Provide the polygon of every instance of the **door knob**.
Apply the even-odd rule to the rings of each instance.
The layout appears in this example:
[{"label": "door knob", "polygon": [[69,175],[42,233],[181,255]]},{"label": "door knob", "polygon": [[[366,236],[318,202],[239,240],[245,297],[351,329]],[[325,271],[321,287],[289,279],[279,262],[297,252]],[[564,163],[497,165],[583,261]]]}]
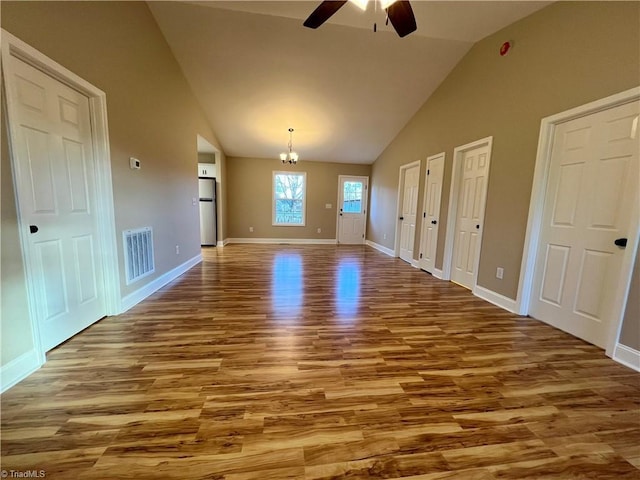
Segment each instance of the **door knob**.
[{"label": "door knob", "polygon": [[39,229],[38,228],[36,225],[30,225],[29,227],[31,235],[32,234],[37,233]]},{"label": "door knob", "polygon": [[619,247],[625,248],[627,244],[627,238],[619,238],[614,241],[614,244]]},{"label": "door knob", "polygon": [[404,217],[402,216],[398,218],[401,220],[404,220]]},{"label": "door knob", "polygon": [[437,223],[437,221],[436,220],[432,220],[431,223],[431,224],[436,225]]},{"label": "door knob", "polygon": [[480,229],[480,225],[478,224],[476,224],[476,229]]}]

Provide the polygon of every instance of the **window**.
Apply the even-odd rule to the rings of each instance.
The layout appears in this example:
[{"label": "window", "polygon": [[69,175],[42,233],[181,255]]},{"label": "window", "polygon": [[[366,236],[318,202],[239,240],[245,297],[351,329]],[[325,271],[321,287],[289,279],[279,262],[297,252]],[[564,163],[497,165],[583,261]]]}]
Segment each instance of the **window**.
[{"label": "window", "polygon": [[362,213],[363,181],[345,181],[343,184],[343,200],[342,211],[345,213]]},{"label": "window", "polygon": [[275,226],[305,226],[306,197],[306,173],[273,172],[273,219],[272,224]]}]

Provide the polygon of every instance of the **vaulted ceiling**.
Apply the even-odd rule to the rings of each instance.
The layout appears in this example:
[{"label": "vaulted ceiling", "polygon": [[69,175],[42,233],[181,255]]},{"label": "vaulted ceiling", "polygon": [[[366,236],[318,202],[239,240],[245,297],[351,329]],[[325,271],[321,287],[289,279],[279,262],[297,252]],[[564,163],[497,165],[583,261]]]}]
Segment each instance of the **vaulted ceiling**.
[{"label": "vaulted ceiling", "polygon": [[288,128],[294,128],[293,145],[302,159],[354,163],[372,163],[434,91],[475,42],[511,23],[547,5],[552,2],[417,1],[412,0],[418,31],[400,39],[390,25],[385,27],[385,14],[371,2],[365,13],[349,2],[316,31],[303,27],[302,23],[320,1],[268,1],[148,2],[151,10],[227,155],[276,159],[289,140]]}]

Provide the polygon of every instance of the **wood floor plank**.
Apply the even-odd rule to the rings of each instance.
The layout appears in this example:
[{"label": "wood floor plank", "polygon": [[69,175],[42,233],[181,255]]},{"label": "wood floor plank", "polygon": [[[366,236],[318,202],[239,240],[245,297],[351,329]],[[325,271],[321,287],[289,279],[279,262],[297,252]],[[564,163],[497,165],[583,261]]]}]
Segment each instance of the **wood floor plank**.
[{"label": "wood floor plank", "polygon": [[640,375],[606,357],[600,349],[535,320],[511,314],[476,297],[462,287],[439,279],[365,246],[231,245],[203,250],[203,262],[125,314],[104,319],[48,353],[45,366],[1,396],[0,438],[2,470],[45,470],[46,478],[113,479],[201,478],[235,480],[368,478],[435,480],[562,479],[640,479]]}]

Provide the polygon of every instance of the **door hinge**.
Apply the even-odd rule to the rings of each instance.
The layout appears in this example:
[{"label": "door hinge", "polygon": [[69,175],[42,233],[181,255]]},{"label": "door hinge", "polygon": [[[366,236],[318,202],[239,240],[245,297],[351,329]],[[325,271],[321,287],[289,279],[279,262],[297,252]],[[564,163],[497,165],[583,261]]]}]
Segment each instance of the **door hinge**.
[{"label": "door hinge", "polygon": [[426,218],[426,212],[423,212],[423,218]]},{"label": "door hinge", "polygon": [[364,234],[362,234],[362,238],[364,238]]},{"label": "door hinge", "polygon": [[429,168],[427,171],[427,175],[430,175],[430,171]]}]

